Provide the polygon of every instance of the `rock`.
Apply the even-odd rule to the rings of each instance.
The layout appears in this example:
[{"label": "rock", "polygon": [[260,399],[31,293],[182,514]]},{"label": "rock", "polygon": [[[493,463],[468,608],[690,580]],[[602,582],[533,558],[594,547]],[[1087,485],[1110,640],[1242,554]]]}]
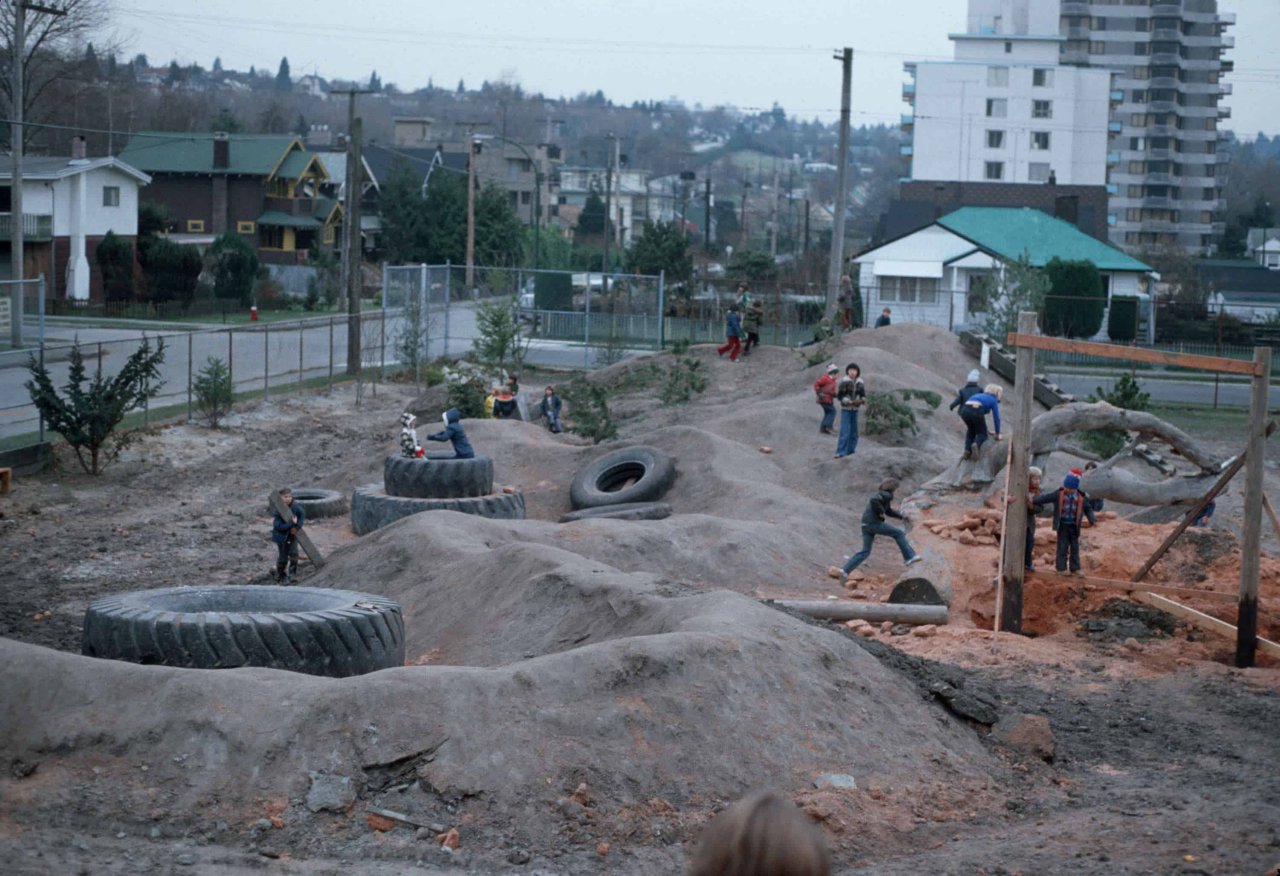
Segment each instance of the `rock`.
[{"label": "rock", "polygon": [[829,773],[822,773],[813,782],[814,787],[818,789],[827,789],[856,790],[857,786],[855,778],[849,774]]},{"label": "rock", "polygon": [[506,860],[513,865],[523,865],[529,863],[531,856],[525,849],[513,849],[507,856]]},{"label": "rock", "polygon": [[513,494],[517,492],[517,488],[513,486],[505,486],[501,489],[504,494]]},{"label": "rock", "polygon": [[253,827],[258,830],[269,830],[273,828],[272,821],[268,818],[258,818],[253,823]]},{"label": "rock", "polygon": [[937,626],[933,624],[917,625],[911,632],[912,637],[927,638],[936,636],[937,632]]},{"label": "rock", "polygon": [[572,798],[566,797],[557,801],[557,806],[562,815],[568,818],[575,819],[579,821],[587,821],[587,814],[584,806]]},{"label": "rock", "polygon": [[451,828],[446,832],[441,834],[436,837],[437,841],[442,848],[446,848],[452,850],[457,850],[460,846],[460,834],[456,828]]},{"label": "rock", "polygon": [[157,826],[153,826],[149,832],[149,837],[152,839],[160,839],[162,836],[162,832],[161,828]]},{"label": "rock", "polygon": [[894,625],[892,621],[883,621],[880,625],[880,631],[886,633],[891,631]]},{"label": "rock", "polygon": [[961,544],[969,546],[972,546],[976,544],[976,540],[973,534],[969,530],[964,530],[959,533],[958,539]]},{"label": "rock", "polygon": [[312,771],[310,774],[311,784],[306,797],[306,805],[311,812],[329,811],[334,812],[344,812],[356,800],[356,791],[351,779],[346,776],[326,774]]},{"label": "rock", "polygon": [[196,862],[196,858],[194,854],[188,853],[183,853],[175,856],[175,861],[178,865],[185,866],[193,866]]},{"label": "rock", "polygon": [[892,624],[889,631],[891,635],[900,636],[908,635],[912,632],[912,627],[911,625],[899,623],[900,624]]},{"label": "rock", "polygon": [[591,805],[591,799],[588,787],[585,783],[580,783],[575,790],[570,796],[571,799],[586,807]]},{"label": "rock", "polygon": [[993,736],[1008,747],[1039,758],[1051,763],[1055,757],[1056,743],[1048,718],[1040,715],[1018,714],[999,720],[993,728]]},{"label": "rock", "polygon": [[996,538],[992,535],[978,535],[973,537],[974,544],[984,546],[993,546],[998,543]]},{"label": "rock", "polygon": [[607,856],[610,850],[610,843],[601,841],[603,842],[598,843],[596,847],[596,854],[602,857]]},{"label": "rock", "polygon": [[862,628],[870,626],[869,622],[861,618],[856,618],[846,622],[845,625],[848,629],[856,631]]},{"label": "rock", "polygon": [[1122,647],[1127,651],[1137,653],[1143,652],[1145,648],[1136,638],[1130,637],[1123,640]]},{"label": "rock", "polygon": [[369,829],[379,832],[387,832],[393,830],[396,824],[393,820],[380,815],[368,813],[365,818],[366,824]]},{"label": "rock", "polygon": [[842,571],[838,566],[830,566],[827,570],[827,575],[832,578],[837,580],[841,577]]},{"label": "rock", "polygon": [[876,631],[874,627],[869,625],[857,629],[856,634],[861,637],[868,638],[874,637]]}]

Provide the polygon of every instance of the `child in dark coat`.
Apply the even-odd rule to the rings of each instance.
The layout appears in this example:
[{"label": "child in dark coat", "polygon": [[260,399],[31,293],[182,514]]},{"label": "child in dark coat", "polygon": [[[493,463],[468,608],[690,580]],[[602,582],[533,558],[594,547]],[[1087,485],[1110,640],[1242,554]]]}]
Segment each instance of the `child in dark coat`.
[{"label": "child in dark coat", "polygon": [[[305,523],[305,512],[301,505],[294,500],[291,489],[286,487],[279,490],[279,494],[291,511],[290,519],[286,520],[278,511],[273,512],[273,523],[272,540],[277,545],[278,553],[276,565],[276,579],[282,583],[289,584],[297,573],[299,551],[297,535]],[[286,565],[288,565],[288,573],[286,576]]]},{"label": "child in dark coat", "polygon": [[546,420],[549,430],[554,433],[560,433],[562,429],[560,417],[562,402],[553,386],[547,386],[544,391],[544,396],[540,403],[540,412]]},{"label": "child in dark coat", "polygon": [[906,521],[910,519],[890,506],[899,482],[891,478],[882,482],[879,489],[868,502],[861,519],[861,527],[863,542],[861,550],[849,558],[842,568],[843,575],[846,577],[869,557],[876,535],[883,535],[893,538],[898,546],[906,565],[912,565],[920,560],[909,543],[903,530],[888,524],[884,518],[890,517]]},{"label": "child in dark coat", "polygon": [[472,458],[476,455],[460,423],[461,415],[460,410],[456,408],[451,408],[442,416],[446,427],[442,432],[427,435],[428,440],[437,441],[450,441],[455,453],[455,459]]},{"label": "child in dark coat", "polygon": [[1046,504],[1052,504],[1054,508],[1053,527],[1058,532],[1055,568],[1060,573],[1068,570],[1068,559],[1071,574],[1077,575],[1081,574],[1079,539],[1082,520],[1087,518],[1092,526],[1097,522],[1086,493],[1079,489],[1079,476],[1069,473],[1064,480],[1063,487],[1055,492],[1038,495],[1032,501],[1033,507],[1038,508]]}]

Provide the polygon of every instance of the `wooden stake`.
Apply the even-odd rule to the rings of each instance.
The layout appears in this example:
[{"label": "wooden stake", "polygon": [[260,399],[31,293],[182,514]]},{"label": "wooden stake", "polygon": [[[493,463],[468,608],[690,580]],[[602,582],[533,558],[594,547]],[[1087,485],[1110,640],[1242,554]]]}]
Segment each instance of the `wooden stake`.
[{"label": "wooden stake", "polygon": [[1253,378],[1250,411],[1249,444],[1247,451],[1245,499],[1243,511],[1243,526],[1236,662],[1237,667],[1253,667],[1257,645],[1257,607],[1261,551],[1261,519],[1263,508],[1263,487],[1267,408],[1272,356],[1270,347],[1256,346],[1254,350],[1255,373]]},{"label": "wooden stake", "polygon": [[[307,535],[304,529],[300,529],[296,536],[299,544],[317,569],[323,566],[325,562],[323,557]],[[288,520],[292,518],[292,511],[277,491],[273,490],[269,494],[269,502],[273,510],[280,515],[283,519]]]},{"label": "wooden stake", "polygon": [[[1004,513],[1001,578],[1005,590],[999,615],[999,628],[1007,632],[1022,633],[1023,583],[1025,564],[1025,541],[1023,534],[1026,526],[1030,435],[1034,396],[1035,351],[1031,346],[1021,345],[1017,347],[1014,395],[1018,405],[1017,417],[1011,433]],[[1033,337],[1036,329],[1036,313],[1023,311],[1018,318],[1018,338],[1023,339]],[[1017,497],[1011,505],[1006,499],[1011,496]]]},{"label": "wooden stake", "polygon": [[1262,501],[1277,537],[1280,537],[1280,520],[1268,496],[1264,492]]}]

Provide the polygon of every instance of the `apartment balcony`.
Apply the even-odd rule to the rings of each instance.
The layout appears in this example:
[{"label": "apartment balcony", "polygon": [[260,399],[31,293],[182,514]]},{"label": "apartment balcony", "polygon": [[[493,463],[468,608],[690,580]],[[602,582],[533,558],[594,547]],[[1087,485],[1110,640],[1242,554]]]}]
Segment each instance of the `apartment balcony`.
[{"label": "apartment balcony", "polygon": [[315,208],[315,200],[311,198],[294,198],[275,196],[267,196],[264,200],[264,212],[271,211],[277,211],[290,216],[313,216]]},{"label": "apartment balcony", "polygon": [[904,131],[909,131],[914,125],[914,113],[903,113],[900,118],[900,125]]},{"label": "apartment balcony", "polygon": [[1156,101],[1151,101],[1147,104],[1149,113],[1177,113],[1179,109],[1175,101],[1171,100],[1160,100]]},{"label": "apartment balcony", "polygon": [[1069,26],[1064,34],[1070,40],[1088,40],[1091,33],[1089,27],[1073,26]]},{"label": "apartment balcony", "polygon": [[1166,65],[1177,65],[1184,60],[1175,52],[1162,52],[1160,53],[1154,53],[1150,55],[1150,61],[1153,66]]},{"label": "apartment balcony", "polygon": [[1142,177],[1145,182],[1149,184],[1168,184],[1174,182],[1170,173],[1148,173]]},{"label": "apartment balcony", "polygon": [[1190,106],[1178,105],[1176,109],[1177,114],[1184,118],[1218,118],[1219,108],[1215,106]]},{"label": "apartment balcony", "polygon": [[1227,119],[1231,117],[1231,107],[1221,106],[1217,108],[1217,118],[1221,120]]},{"label": "apartment balcony", "polygon": [[1112,121],[1108,123],[1108,131],[1112,133],[1121,133],[1123,130],[1123,126],[1122,122],[1116,121]]},{"label": "apartment balcony", "polygon": [[1218,15],[1218,23],[1224,26],[1235,26],[1237,19],[1237,15],[1233,12],[1220,12]]},{"label": "apartment balcony", "polygon": [[1221,139],[1220,134],[1225,132],[1219,132],[1215,130],[1179,130],[1176,137],[1183,142],[1209,142]]},{"label": "apartment balcony", "polygon": [[1060,10],[1060,15],[1090,15],[1089,3],[1084,0],[1062,0]]},{"label": "apartment balcony", "polygon": [[1168,197],[1144,197],[1141,202],[1143,208],[1166,209],[1171,208],[1171,199]]},{"label": "apartment balcony", "polygon": [[1137,224],[1140,230],[1146,232],[1154,232],[1156,233],[1177,231],[1180,224],[1172,221],[1156,220],[1142,220]]},{"label": "apartment balcony", "polygon": [[1157,0],[1151,6],[1151,16],[1165,16],[1180,17],[1182,10],[1180,3]]},{"label": "apartment balcony", "polygon": [[1221,95],[1231,95],[1233,92],[1233,87],[1231,83],[1217,83],[1218,93]]},{"label": "apartment balcony", "polygon": [[[47,242],[53,239],[53,218],[51,214],[34,214],[23,212],[22,227],[25,240],[29,242]],[[0,240],[6,241],[12,236],[13,222],[13,213],[0,213]]]},{"label": "apartment balcony", "polygon": [[913,103],[915,95],[916,89],[915,83],[903,83],[902,88],[902,99],[909,103]]},{"label": "apartment balcony", "polygon": [[1110,91],[1110,101],[1113,103],[1122,103],[1125,98],[1125,91],[1118,89]]},{"label": "apartment balcony", "polygon": [[1142,84],[1146,87],[1153,89],[1173,89],[1178,88],[1180,84],[1178,79],[1174,77],[1155,77]]},{"label": "apartment balcony", "polygon": [[900,146],[900,157],[909,161],[913,154],[913,146],[910,144],[905,144]]}]

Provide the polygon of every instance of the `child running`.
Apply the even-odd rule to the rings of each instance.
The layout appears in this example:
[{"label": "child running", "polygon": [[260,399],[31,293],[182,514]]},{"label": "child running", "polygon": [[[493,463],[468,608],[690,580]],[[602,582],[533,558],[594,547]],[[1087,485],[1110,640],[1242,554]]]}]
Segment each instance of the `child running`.
[{"label": "child running", "polygon": [[907,567],[921,560],[909,543],[903,530],[888,524],[884,518],[889,517],[907,521],[911,518],[892,508],[891,502],[898,485],[897,479],[889,478],[880,483],[878,492],[874,494],[868,502],[861,519],[861,526],[863,545],[861,550],[849,558],[842,568],[843,578],[847,579],[848,575],[870,556],[875,536],[884,535],[893,538],[897,544]]}]

